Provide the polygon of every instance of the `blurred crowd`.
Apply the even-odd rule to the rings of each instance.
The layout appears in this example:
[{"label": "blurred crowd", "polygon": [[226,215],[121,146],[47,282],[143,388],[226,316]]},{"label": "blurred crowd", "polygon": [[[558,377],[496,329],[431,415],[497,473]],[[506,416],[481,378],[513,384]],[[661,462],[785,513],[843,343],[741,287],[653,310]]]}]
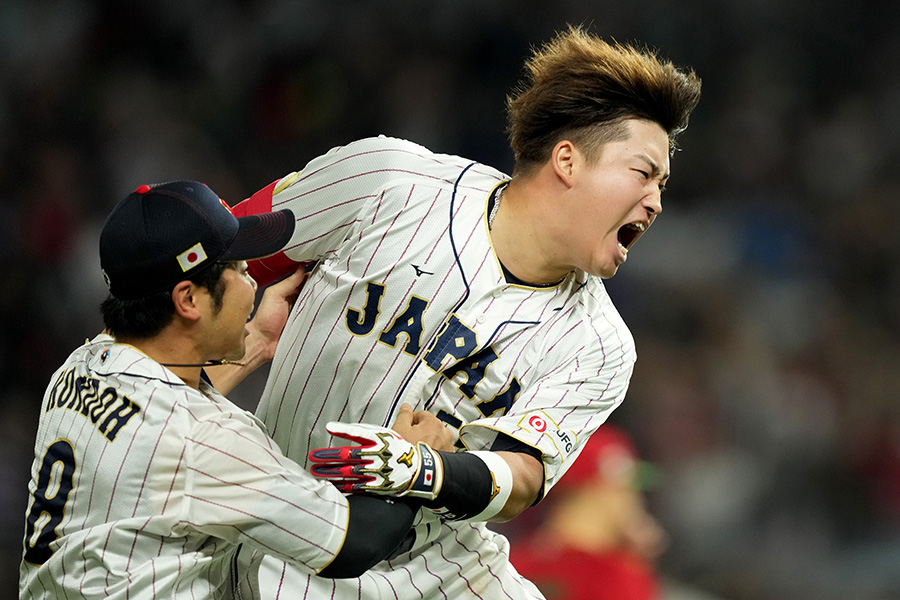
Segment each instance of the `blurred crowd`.
[{"label": "blurred crowd", "polygon": [[[98,269],[97,240],[103,218],[115,202],[140,184],[185,178],[202,180],[232,204],[337,144],[382,132],[510,170],[503,106],[529,50],[572,22],[606,38],[643,43],[702,76],[705,94],[675,156],[662,217],[607,286],[636,338],[639,358],[627,400],[611,419],[630,433],[642,456],[654,464],[658,480],[646,496],[648,510],[666,532],[668,546],[656,560],[662,577],[726,600],[883,600],[900,597],[900,220],[900,4],[870,0],[714,1],[508,0],[141,0],[4,0],[0,6],[0,446],[0,597],[15,597],[33,439],[41,397],[50,375],[74,347],[101,329],[97,308],[106,291]],[[234,399],[252,410],[265,379],[261,371],[235,392]],[[529,537],[536,518],[506,525],[512,539]]]}]

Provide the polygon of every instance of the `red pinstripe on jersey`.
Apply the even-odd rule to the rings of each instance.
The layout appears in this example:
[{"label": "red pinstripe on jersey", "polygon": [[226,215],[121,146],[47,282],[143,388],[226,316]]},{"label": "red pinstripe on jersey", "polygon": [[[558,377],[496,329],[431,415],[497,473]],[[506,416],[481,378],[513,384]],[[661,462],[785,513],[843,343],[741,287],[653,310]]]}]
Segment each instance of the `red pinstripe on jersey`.
[{"label": "red pinstripe on jersey", "polygon": [[[234,405],[204,383],[199,391],[188,387],[175,375],[129,346],[113,345],[109,336],[101,336],[74,352],[58,373],[72,373],[71,377],[54,376],[45,396],[36,442],[30,489],[35,503],[36,483],[47,446],[63,437],[73,447],[75,460],[71,494],[62,510],[63,518],[50,537],[39,538],[41,520],[27,546],[47,539],[52,553],[38,564],[23,562],[20,573],[22,595],[31,598],[89,597],[144,599],[163,597],[217,598],[231,586],[255,586],[255,575],[234,571],[237,547],[242,544],[248,554],[265,551],[290,562],[302,572],[313,573],[329,563],[342,544],[347,522],[347,502],[333,486],[317,481],[282,454],[252,416]],[[78,381],[96,381],[91,389],[128,399],[141,408],[118,429],[113,442],[77,407]],[[47,403],[57,386],[70,386],[56,396],[74,399],[67,405]],[[44,510],[58,510],[49,504]]]},{"label": "red pinstripe on jersey", "polygon": [[[309,450],[332,442],[323,425],[330,419],[388,424],[399,401],[430,410],[456,425],[461,442],[473,449],[489,448],[499,430],[544,453],[547,490],[565,472],[584,440],[623,399],[634,360],[633,340],[599,280],[576,272],[554,287],[540,288],[507,284],[492,249],[485,213],[489,195],[508,178],[503,173],[458,157],[435,154],[413,143],[381,137],[359,141],[326,153],[286,180],[277,193],[248,202],[247,211],[289,208],[299,220],[285,256],[297,262],[316,262],[290,318],[272,366],[258,414],[287,455],[304,462]],[[321,583],[272,566],[273,579],[290,590],[337,597],[458,598],[537,598],[535,591],[508,571],[503,540],[480,525],[432,524],[436,533],[412,554],[379,566],[358,581]],[[404,330],[389,344],[380,338],[407,308],[411,297],[419,298],[421,330]],[[468,356],[449,359],[428,355],[453,320],[455,338],[440,340],[449,353],[474,343]],[[369,284],[379,286],[379,311],[366,312]],[[351,331],[347,323],[349,308],[368,328],[368,332]],[[404,334],[422,337],[417,351],[407,353]],[[528,424],[534,415],[548,424],[541,432]],[[474,364],[476,355],[492,362]],[[427,529],[429,520],[422,515],[420,525]]]}]

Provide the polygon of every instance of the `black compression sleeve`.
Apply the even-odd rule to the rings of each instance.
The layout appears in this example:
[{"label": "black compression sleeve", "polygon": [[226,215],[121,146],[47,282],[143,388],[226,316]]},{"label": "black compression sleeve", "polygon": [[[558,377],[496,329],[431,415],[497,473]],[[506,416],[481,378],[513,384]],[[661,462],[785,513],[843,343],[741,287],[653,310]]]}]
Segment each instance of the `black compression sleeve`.
[{"label": "black compression sleeve", "polygon": [[425,504],[430,508],[437,510],[444,518],[452,520],[462,520],[479,514],[487,507],[493,496],[494,481],[489,468],[479,457],[465,452],[440,452],[444,470],[443,484],[436,499]]},{"label": "black compression sleeve", "polygon": [[320,576],[332,578],[346,578],[357,577],[388,556],[404,539],[411,527],[420,502],[366,495],[353,495],[348,497],[349,508],[349,522],[344,544],[332,562],[319,573]]},{"label": "black compression sleeve", "polygon": [[523,453],[534,457],[539,462],[543,462],[543,456],[540,450],[532,446],[530,446],[502,432],[498,432],[497,437],[489,450],[495,452],[502,451]]}]

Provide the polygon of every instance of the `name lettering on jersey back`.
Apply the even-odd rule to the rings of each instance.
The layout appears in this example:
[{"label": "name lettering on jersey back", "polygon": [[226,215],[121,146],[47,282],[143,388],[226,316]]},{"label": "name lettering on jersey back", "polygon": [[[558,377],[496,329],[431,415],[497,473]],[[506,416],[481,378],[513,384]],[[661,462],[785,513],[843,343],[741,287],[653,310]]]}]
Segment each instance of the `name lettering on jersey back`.
[{"label": "name lettering on jersey back", "polygon": [[64,409],[79,413],[90,420],[101,434],[110,442],[114,441],[119,432],[141,409],[138,404],[112,387],[102,386],[99,379],[77,374],[75,366],[61,374],[57,379],[49,395],[46,412],[56,409]]},{"label": "name lettering on jersey back", "polygon": [[[449,381],[459,376],[463,379],[457,386],[461,393],[471,400],[476,397],[475,388],[484,380],[488,367],[500,358],[492,346],[479,349],[476,331],[467,325],[453,313],[444,324],[433,343],[420,359],[432,370],[440,373]],[[420,353],[424,326],[424,315],[428,307],[428,301],[412,294],[406,301],[406,307],[379,334],[378,341],[390,347],[396,347],[402,335],[406,340],[401,349],[404,353],[415,357]],[[345,316],[347,327],[353,335],[362,337],[374,332],[381,310],[380,302],[385,293],[385,285],[369,281],[366,290],[366,301],[363,309],[347,308]],[[475,406],[484,417],[507,414],[522,387],[514,376],[505,388],[488,400],[477,402]]]}]

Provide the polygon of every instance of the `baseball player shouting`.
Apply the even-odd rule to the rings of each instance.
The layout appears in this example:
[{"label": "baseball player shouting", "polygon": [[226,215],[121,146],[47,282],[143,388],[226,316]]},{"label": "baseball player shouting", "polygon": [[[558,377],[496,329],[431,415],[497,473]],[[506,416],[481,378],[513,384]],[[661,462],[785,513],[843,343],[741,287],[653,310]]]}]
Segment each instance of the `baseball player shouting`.
[{"label": "baseball player shouting", "polygon": [[[270,358],[303,274],[302,270],[266,291],[255,319],[248,325],[257,289],[244,261],[276,252],[289,240],[295,224],[289,210],[238,219],[208,187],[196,182],[175,182],[156,186],[142,186],[119,203],[106,220],[100,239],[101,264],[112,295],[101,305],[106,332],[74,351],[53,377],[43,399],[29,489],[20,590],[21,598],[257,598],[256,572],[261,552],[270,553],[302,573],[354,577],[398,547],[412,524],[415,511],[408,503],[370,496],[345,497],[332,485],[319,481],[283,455],[254,416],[231,403],[205,380],[203,367],[246,355],[249,367]],[[410,429],[426,427],[428,422],[407,410]],[[435,417],[431,426],[442,433],[445,429]]]},{"label": "baseball player shouting", "polygon": [[[609,298],[602,279],[614,276],[634,244],[658,218],[675,140],[699,100],[700,79],[649,52],[605,42],[579,28],[571,28],[537,50],[527,63],[529,78],[509,99],[509,129],[516,162],[512,177],[472,160],[435,153],[408,141],[379,137],[337,147],[238,204],[235,214],[263,214],[289,207],[296,217],[296,229],[282,253],[250,265],[262,279],[291,270],[297,262],[316,262],[279,342],[258,413],[285,454],[307,466],[312,451],[316,470],[348,490],[412,495],[426,500],[402,555],[380,563],[359,579],[330,580],[265,559],[260,583],[266,597],[353,598],[540,598],[539,592],[509,565],[507,539],[487,529],[484,521],[510,519],[542,498],[568,469],[589,437],[623,400],[636,358],[633,338]],[[458,453],[385,439],[402,403],[433,413],[453,431]],[[349,451],[334,435],[359,444]],[[365,422],[365,427],[330,422]]]}]

